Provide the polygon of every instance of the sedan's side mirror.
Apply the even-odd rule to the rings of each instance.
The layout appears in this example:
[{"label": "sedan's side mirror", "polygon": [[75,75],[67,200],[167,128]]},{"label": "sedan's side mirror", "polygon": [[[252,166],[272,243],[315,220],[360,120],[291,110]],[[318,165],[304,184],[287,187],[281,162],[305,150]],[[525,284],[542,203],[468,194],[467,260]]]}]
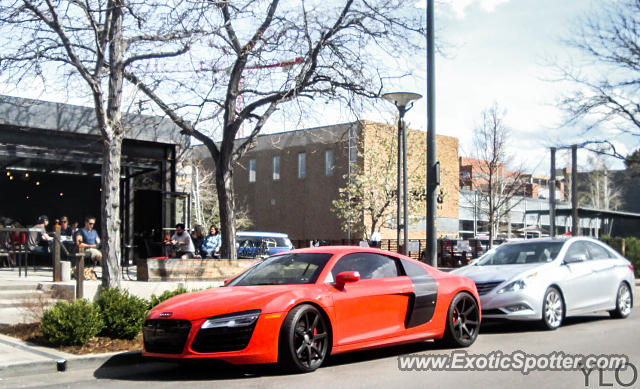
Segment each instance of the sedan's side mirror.
[{"label": "sedan's side mirror", "polygon": [[587,260],[586,255],[582,254],[579,254],[574,256],[565,258],[564,260],[564,264],[569,264],[573,263],[584,262]]},{"label": "sedan's side mirror", "polygon": [[356,282],[360,280],[360,273],[357,271],[346,271],[339,273],[336,277],[335,285],[337,289],[343,289],[346,283],[351,283]]}]

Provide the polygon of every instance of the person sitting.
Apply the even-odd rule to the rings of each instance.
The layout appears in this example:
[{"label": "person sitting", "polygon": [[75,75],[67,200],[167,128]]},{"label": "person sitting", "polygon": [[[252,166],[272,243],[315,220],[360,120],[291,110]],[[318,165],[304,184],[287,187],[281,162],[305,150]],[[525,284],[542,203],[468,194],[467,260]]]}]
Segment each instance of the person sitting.
[{"label": "person sitting", "polygon": [[194,245],[189,234],[185,231],[185,227],[183,223],[178,223],[175,227],[175,233],[171,237],[170,243],[173,247],[176,256],[184,259],[188,259],[193,258],[195,250]]},{"label": "person sitting", "polygon": [[36,224],[29,228],[26,245],[27,249],[30,253],[45,255],[49,255],[49,250],[48,243],[54,238],[47,234],[46,227],[49,223],[49,218],[45,215],[39,216]]},{"label": "person sitting", "polygon": [[78,248],[84,248],[85,259],[88,263],[101,265],[102,260],[102,254],[98,247],[100,243],[100,239],[96,230],[94,229],[95,221],[94,217],[89,216],[85,218],[85,226],[76,232],[75,237],[76,244]]},{"label": "person sitting", "polygon": [[209,235],[205,238],[203,243],[201,249],[202,254],[208,258],[215,257],[219,257],[219,253],[221,244],[221,237],[218,231],[216,226],[211,225]]},{"label": "person sitting", "polygon": [[66,216],[62,216],[60,220],[61,232],[61,236],[67,236],[71,237],[74,233],[73,229],[69,224],[68,218]]},{"label": "person sitting", "polygon": [[204,257],[205,254],[201,251],[202,246],[205,238],[203,226],[202,226],[198,224],[194,226],[194,230],[191,236],[194,245],[195,251],[195,255],[198,256]]},{"label": "person sitting", "polygon": [[73,238],[74,233],[73,228],[69,224],[68,218],[66,216],[62,216],[60,220],[60,240],[61,242],[69,253],[73,253],[75,244]]}]

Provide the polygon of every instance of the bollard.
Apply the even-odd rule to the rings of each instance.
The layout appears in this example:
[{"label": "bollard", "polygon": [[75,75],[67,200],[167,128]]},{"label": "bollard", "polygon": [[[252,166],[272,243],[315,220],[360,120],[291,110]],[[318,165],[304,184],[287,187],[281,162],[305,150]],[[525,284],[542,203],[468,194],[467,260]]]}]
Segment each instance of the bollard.
[{"label": "bollard", "polygon": [[71,262],[69,261],[60,261],[60,281],[65,282],[66,282],[70,281],[71,275]]}]

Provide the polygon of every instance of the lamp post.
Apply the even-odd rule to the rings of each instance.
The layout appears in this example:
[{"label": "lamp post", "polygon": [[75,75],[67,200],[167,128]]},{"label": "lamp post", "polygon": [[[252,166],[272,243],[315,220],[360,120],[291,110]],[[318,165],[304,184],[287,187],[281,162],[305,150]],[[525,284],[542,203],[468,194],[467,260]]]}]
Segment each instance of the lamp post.
[{"label": "lamp post", "polygon": [[[406,141],[406,132],[404,128],[404,115],[413,105],[413,101],[420,99],[422,97],[420,94],[408,92],[395,92],[382,95],[383,98],[393,103],[397,108],[399,112],[398,127],[398,147],[397,170],[397,241],[399,246],[400,240],[400,231],[402,227],[404,231],[404,240],[402,253],[407,255],[408,241],[408,220],[407,197],[407,164]],[[400,224],[400,211],[401,203],[400,196],[401,186],[403,190],[402,200],[403,210],[403,225]]]}]

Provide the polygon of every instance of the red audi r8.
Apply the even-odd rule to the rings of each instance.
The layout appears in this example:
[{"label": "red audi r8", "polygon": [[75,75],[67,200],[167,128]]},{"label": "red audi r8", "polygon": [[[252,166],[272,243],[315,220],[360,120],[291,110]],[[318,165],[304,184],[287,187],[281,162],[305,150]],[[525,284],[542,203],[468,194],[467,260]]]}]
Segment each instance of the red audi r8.
[{"label": "red audi r8", "polygon": [[471,346],[478,334],[481,317],[478,296],[474,282],[467,278],[446,273],[405,256],[383,250],[357,247],[328,246],[296,250],[272,256],[246,270],[222,287],[176,296],[154,307],[148,314],[143,330],[145,356],[178,359],[207,358],[223,360],[233,364],[279,363],[289,370],[308,372],[317,369],[328,355],[430,339],[439,339],[454,347]]}]

